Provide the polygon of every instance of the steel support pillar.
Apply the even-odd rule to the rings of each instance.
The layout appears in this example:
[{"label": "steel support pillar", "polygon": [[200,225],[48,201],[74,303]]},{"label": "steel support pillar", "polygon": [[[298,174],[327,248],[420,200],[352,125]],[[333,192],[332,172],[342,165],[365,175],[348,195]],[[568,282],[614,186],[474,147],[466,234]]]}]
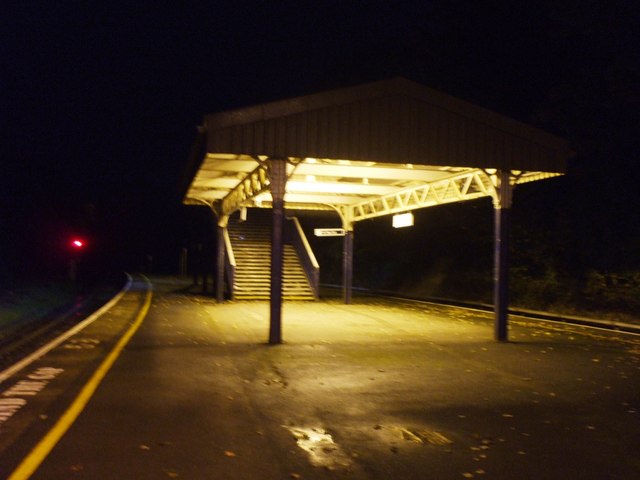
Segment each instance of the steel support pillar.
[{"label": "steel support pillar", "polygon": [[224,284],[225,262],[225,244],[224,235],[228,222],[228,216],[224,216],[219,219],[217,226],[216,265],[216,301],[221,304],[224,300]]},{"label": "steel support pillar", "polygon": [[345,235],[343,238],[343,298],[345,304],[351,304],[352,298],[353,267],[353,249],[354,235],[353,228],[351,225],[349,229],[345,229]]},{"label": "steel support pillar", "polygon": [[496,195],[494,199],[494,312],[495,316],[494,331],[494,339],[501,342],[508,342],[508,308],[509,304],[508,289],[509,254],[509,231],[511,198],[513,187],[511,183],[511,176],[509,171],[497,171]]},{"label": "steel support pillar", "polygon": [[270,305],[270,317],[269,344],[282,344],[282,290],[283,268],[283,251],[284,241],[283,237],[284,217],[284,196],[287,177],[286,172],[287,159],[277,158],[270,158],[268,162],[268,167],[272,199],[272,229],[271,262]]}]

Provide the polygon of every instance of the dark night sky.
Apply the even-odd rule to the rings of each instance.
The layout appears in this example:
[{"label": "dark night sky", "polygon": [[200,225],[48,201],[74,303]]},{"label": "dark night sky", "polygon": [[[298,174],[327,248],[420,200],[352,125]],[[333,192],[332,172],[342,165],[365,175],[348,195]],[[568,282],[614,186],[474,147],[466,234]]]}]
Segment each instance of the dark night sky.
[{"label": "dark night sky", "polygon": [[607,145],[625,143],[632,157],[620,153],[608,160],[615,169],[638,168],[635,132],[639,99],[636,2],[596,1],[503,1],[447,0],[394,2],[386,1],[180,2],[179,6],[157,2],[49,2],[5,1],[0,21],[2,163],[0,217],[3,240],[3,269],[14,269],[33,248],[50,256],[70,231],[87,229],[106,252],[132,253],[120,256],[125,263],[150,249],[170,251],[184,239],[187,220],[180,208],[177,187],[197,126],[203,114],[320,90],[400,75],[569,137],[583,162],[597,170]]}]

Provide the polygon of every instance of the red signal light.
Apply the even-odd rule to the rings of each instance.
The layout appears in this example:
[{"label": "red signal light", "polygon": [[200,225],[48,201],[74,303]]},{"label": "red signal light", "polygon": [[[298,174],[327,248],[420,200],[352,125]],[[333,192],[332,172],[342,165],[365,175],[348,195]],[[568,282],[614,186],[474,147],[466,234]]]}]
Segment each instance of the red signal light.
[{"label": "red signal light", "polygon": [[86,245],[85,242],[81,239],[76,238],[71,241],[71,246],[76,249],[80,249],[84,247]]}]

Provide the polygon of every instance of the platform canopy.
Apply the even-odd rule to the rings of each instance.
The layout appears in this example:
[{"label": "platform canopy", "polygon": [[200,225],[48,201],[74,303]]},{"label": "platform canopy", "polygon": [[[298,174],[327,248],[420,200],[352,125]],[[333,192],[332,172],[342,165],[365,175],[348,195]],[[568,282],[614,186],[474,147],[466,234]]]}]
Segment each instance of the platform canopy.
[{"label": "platform canopy", "polygon": [[440,204],[496,195],[497,171],[509,171],[513,185],[559,175],[565,172],[570,150],[567,142],[541,130],[402,78],[388,80],[298,97],[205,116],[198,141],[193,151],[192,168],[183,204],[209,204],[220,216],[226,216],[243,207],[271,207],[269,158],[287,159],[287,180],[284,200],[288,209],[324,209],[336,211],[349,222]]},{"label": "platform canopy", "polygon": [[237,210],[248,207],[272,207],[271,306],[270,343],[281,343],[282,253],[282,225],[285,209],[328,209],[339,213],[345,233],[343,244],[343,287],[345,303],[351,302],[354,223],[361,220],[443,204],[485,197],[492,197],[495,213],[494,272],[495,336],[498,341],[507,341],[508,285],[508,226],[512,191],[516,185],[559,175],[565,172],[571,152],[567,142],[543,131],[402,78],[389,80],[267,103],[206,116],[192,153],[192,164],[183,204],[209,205],[218,217],[217,298],[223,301],[224,234],[229,216]]}]

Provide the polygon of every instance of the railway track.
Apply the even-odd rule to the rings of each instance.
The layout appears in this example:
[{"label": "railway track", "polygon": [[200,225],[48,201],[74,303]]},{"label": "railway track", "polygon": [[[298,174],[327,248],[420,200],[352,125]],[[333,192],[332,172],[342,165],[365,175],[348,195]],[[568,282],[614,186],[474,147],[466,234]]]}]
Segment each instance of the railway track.
[{"label": "railway track", "polygon": [[102,287],[70,303],[61,306],[44,315],[22,324],[18,327],[6,332],[2,332],[0,339],[0,371],[12,365],[47,343],[79,322],[95,311],[111,297],[117,290],[111,287]]}]

